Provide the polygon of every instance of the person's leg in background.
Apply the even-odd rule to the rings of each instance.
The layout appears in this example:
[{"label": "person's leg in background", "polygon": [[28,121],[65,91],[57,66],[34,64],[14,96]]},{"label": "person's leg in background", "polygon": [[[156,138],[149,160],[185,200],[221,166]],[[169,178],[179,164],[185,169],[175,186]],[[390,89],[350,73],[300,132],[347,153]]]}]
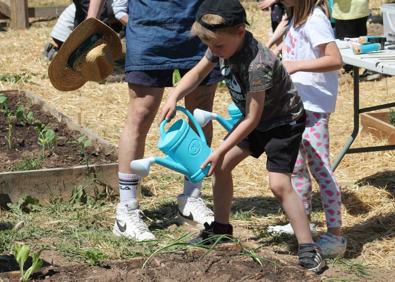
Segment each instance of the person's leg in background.
[{"label": "person's leg in background", "polygon": [[71,3],[61,14],[51,32],[51,36],[55,44],[48,43],[44,46],[43,55],[46,59],[47,58],[50,62],[56,54],[58,50],[74,29],[74,24],[76,9],[74,3]]}]

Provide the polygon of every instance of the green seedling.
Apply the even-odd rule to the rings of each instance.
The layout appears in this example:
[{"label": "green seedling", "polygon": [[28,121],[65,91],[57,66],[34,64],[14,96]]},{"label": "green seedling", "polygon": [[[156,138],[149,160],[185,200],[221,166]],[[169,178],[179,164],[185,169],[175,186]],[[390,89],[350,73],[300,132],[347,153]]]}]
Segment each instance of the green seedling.
[{"label": "green seedling", "polygon": [[38,253],[33,253],[32,256],[32,264],[26,271],[25,273],[24,268],[24,266],[29,257],[30,251],[30,247],[26,245],[15,245],[14,250],[14,255],[18,264],[20,268],[21,279],[20,280],[24,282],[29,280],[29,279],[32,274],[40,269],[43,263],[42,259],[40,257],[40,252]]},{"label": "green seedling", "polygon": [[391,109],[390,108],[389,115],[389,121],[393,127],[394,125],[395,127],[395,110]]},{"label": "green seedling", "polygon": [[42,151],[43,156],[46,149],[53,151],[56,141],[56,133],[52,129],[48,127],[44,127],[39,133],[38,140],[38,144],[41,146],[42,150]]},{"label": "green seedling", "polygon": [[27,124],[33,124],[34,122],[34,117],[32,112],[31,111],[27,112],[24,107],[23,105],[19,105],[17,108],[15,113],[17,121],[22,125],[24,126]]},{"label": "green seedling", "polygon": [[26,73],[21,73],[23,74],[0,74],[0,81],[10,83],[17,83],[21,82],[24,83],[28,82],[31,78],[31,76],[30,75]]},{"label": "green seedling", "polygon": [[12,143],[13,127],[14,129],[13,123],[16,118],[14,114],[9,110],[8,105],[7,97],[3,95],[0,95],[0,111],[4,113],[7,121],[7,133],[6,138],[7,144],[9,149],[12,149]]},{"label": "green seedling", "polygon": [[23,213],[30,213],[30,212],[38,210],[40,206],[39,205],[39,200],[30,196],[26,196],[22,198],[21,198],[15,203],[8,203],[7,205],[14,214],[20,215]]},{"label": "green seedling", "polygon": [[87,249],[83,254],[85,260],[88,264],[93,265],[98,265],[100,262],[101,261],[107,257],[99,250],[95,249]]},{"label": "green seedling", "polygon": [[30,157],[26,159],[24,159],[20,161],[13,166],[13,171],[21,171],[36,170],[42,168],[42,165],[44,160],[42,156],[40,155],[41,156],[34,157]]},{"label": "green seedling", "polygon": [[77,140],[77,144],[79,145],[80,151],[80,155],[83,156],[84,162],[87,165],[89,165],[89,155],[87,151],[87,150],[92,144],[91,140],[86,137],[85,135],[81,135]]}]

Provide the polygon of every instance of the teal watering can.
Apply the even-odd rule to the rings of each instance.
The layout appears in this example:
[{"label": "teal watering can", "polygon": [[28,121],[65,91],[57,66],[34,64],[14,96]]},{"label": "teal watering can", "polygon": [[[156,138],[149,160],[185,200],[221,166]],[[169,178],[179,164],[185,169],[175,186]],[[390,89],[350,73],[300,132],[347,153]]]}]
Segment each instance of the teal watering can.
[{"label": "teal watering can", "polygon": [[158,144],[158,148],[167,155],[164,157],[154,157],[132,161],[131,166],[132,172],[141,176],[146,176],[149,174],[150,164],[155,163],[184,174],[192,182],[199,182],[209,173],[210,165],[202,170],[200,167],[204,161],[208,158],[212,151],[208,145],[201,127],[190,112],[183,107],[177,106],[177,110],[185,113],[197,130],[198,134],[190,127],[187,121],[180,119],[173,123],[166,132],[165,127],[168,122],[167,120],[163,120],[160,125],[160,138]]},{"label": "teal watering can", "polygon": [[205,127],[209,121],[216,119],[228,132],[232,130],[235,125],[240,121],[243,116],[243,115],[239,108],[233,103],[231,103],[227,108],[228,114],[230,117],[229,119],[225,119],[225,118],[218,114],[206,111],[199,109],[195,109],[194,112],[194,117],[201,126],[201,127]]}]

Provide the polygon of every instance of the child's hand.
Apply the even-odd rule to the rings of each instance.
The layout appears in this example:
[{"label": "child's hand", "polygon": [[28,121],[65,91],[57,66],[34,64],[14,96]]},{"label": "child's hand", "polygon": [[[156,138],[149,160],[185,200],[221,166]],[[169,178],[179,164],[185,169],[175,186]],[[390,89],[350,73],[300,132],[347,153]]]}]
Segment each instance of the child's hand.
[{"label": "child's hand", "polygon": [[203,169],[207,167],[207,165],[211,163],[211,165],[210,169],[208,173],[208,176],[211,176],[216,169],[216,168],[221,166],[224,158],[224,154],[221,153],[217,150],[214,151],[214,152],[209,155],[209,156],[201,166],[201,169]]},{"label": "child's hand", "polygon": [[297,64],[297,62],[295,61],[282,61],[282,63],[285,68],[289,74],[292,74],[298,71]]},{"label": "child's hand", "polygon": [[257,4],[260,9],[264,10],[272,6],[276,1],[277,0],[259,0]]},{"label": "child's hand", "polygon": [[174,99],[173,99],[170,97],[166,102],[162,108],[162,111],[160,117],[160,122],[162,122],[165,118],[168,122],[169,121],[175,116],[177,101]]}]

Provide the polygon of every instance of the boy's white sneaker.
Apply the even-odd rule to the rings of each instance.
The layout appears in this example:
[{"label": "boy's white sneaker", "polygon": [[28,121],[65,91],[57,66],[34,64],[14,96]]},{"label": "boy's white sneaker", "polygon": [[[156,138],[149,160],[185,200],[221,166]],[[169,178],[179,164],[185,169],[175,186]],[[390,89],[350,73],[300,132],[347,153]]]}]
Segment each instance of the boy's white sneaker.
[{"label": "boy's white sneaker", "polygon": [[178,212],[179,218],[182,223],[187,223],[194,226],[203,227],[205,223],[211,224],[214,220],[214,214],[212,210],[207,207],[203,200],[199,197],[200,198],[189,197],[181,193],[177,198],[178,206]]},{"label": "boy's white sneaker", "polygon": [[320,236],[319,241],[318,239],[317,244],[321,249],[322,253],[325,258],[329,258],[342,257],[344,254],[346,250],[347,245],[347,241],[345,237],[341,236],[337,236],[327,232]]},{"label": "boy's white sneaker", "polygon": [[[289,223],[285,225],[272,225],[267,228],[267,232],[273,234],[283,234],[294,235],[294,231],[290,223]],[[317,233],[316,226],[315,224],[311,223],[308,225],[310,226],[310,230],[313,235]]]},{"label": "boy's white sneaker", "polygon": [[139,208],[137,201],[133,201],[133,202],[125,204],[122,203],[118,204],[116,211],[116,217],[113,229],[113,234],[117,236],[123,236],[140,242],[145,241],[155,240],[155,236],[150,232],[147,226],[143,220],[141,216],[141,211]]}]

